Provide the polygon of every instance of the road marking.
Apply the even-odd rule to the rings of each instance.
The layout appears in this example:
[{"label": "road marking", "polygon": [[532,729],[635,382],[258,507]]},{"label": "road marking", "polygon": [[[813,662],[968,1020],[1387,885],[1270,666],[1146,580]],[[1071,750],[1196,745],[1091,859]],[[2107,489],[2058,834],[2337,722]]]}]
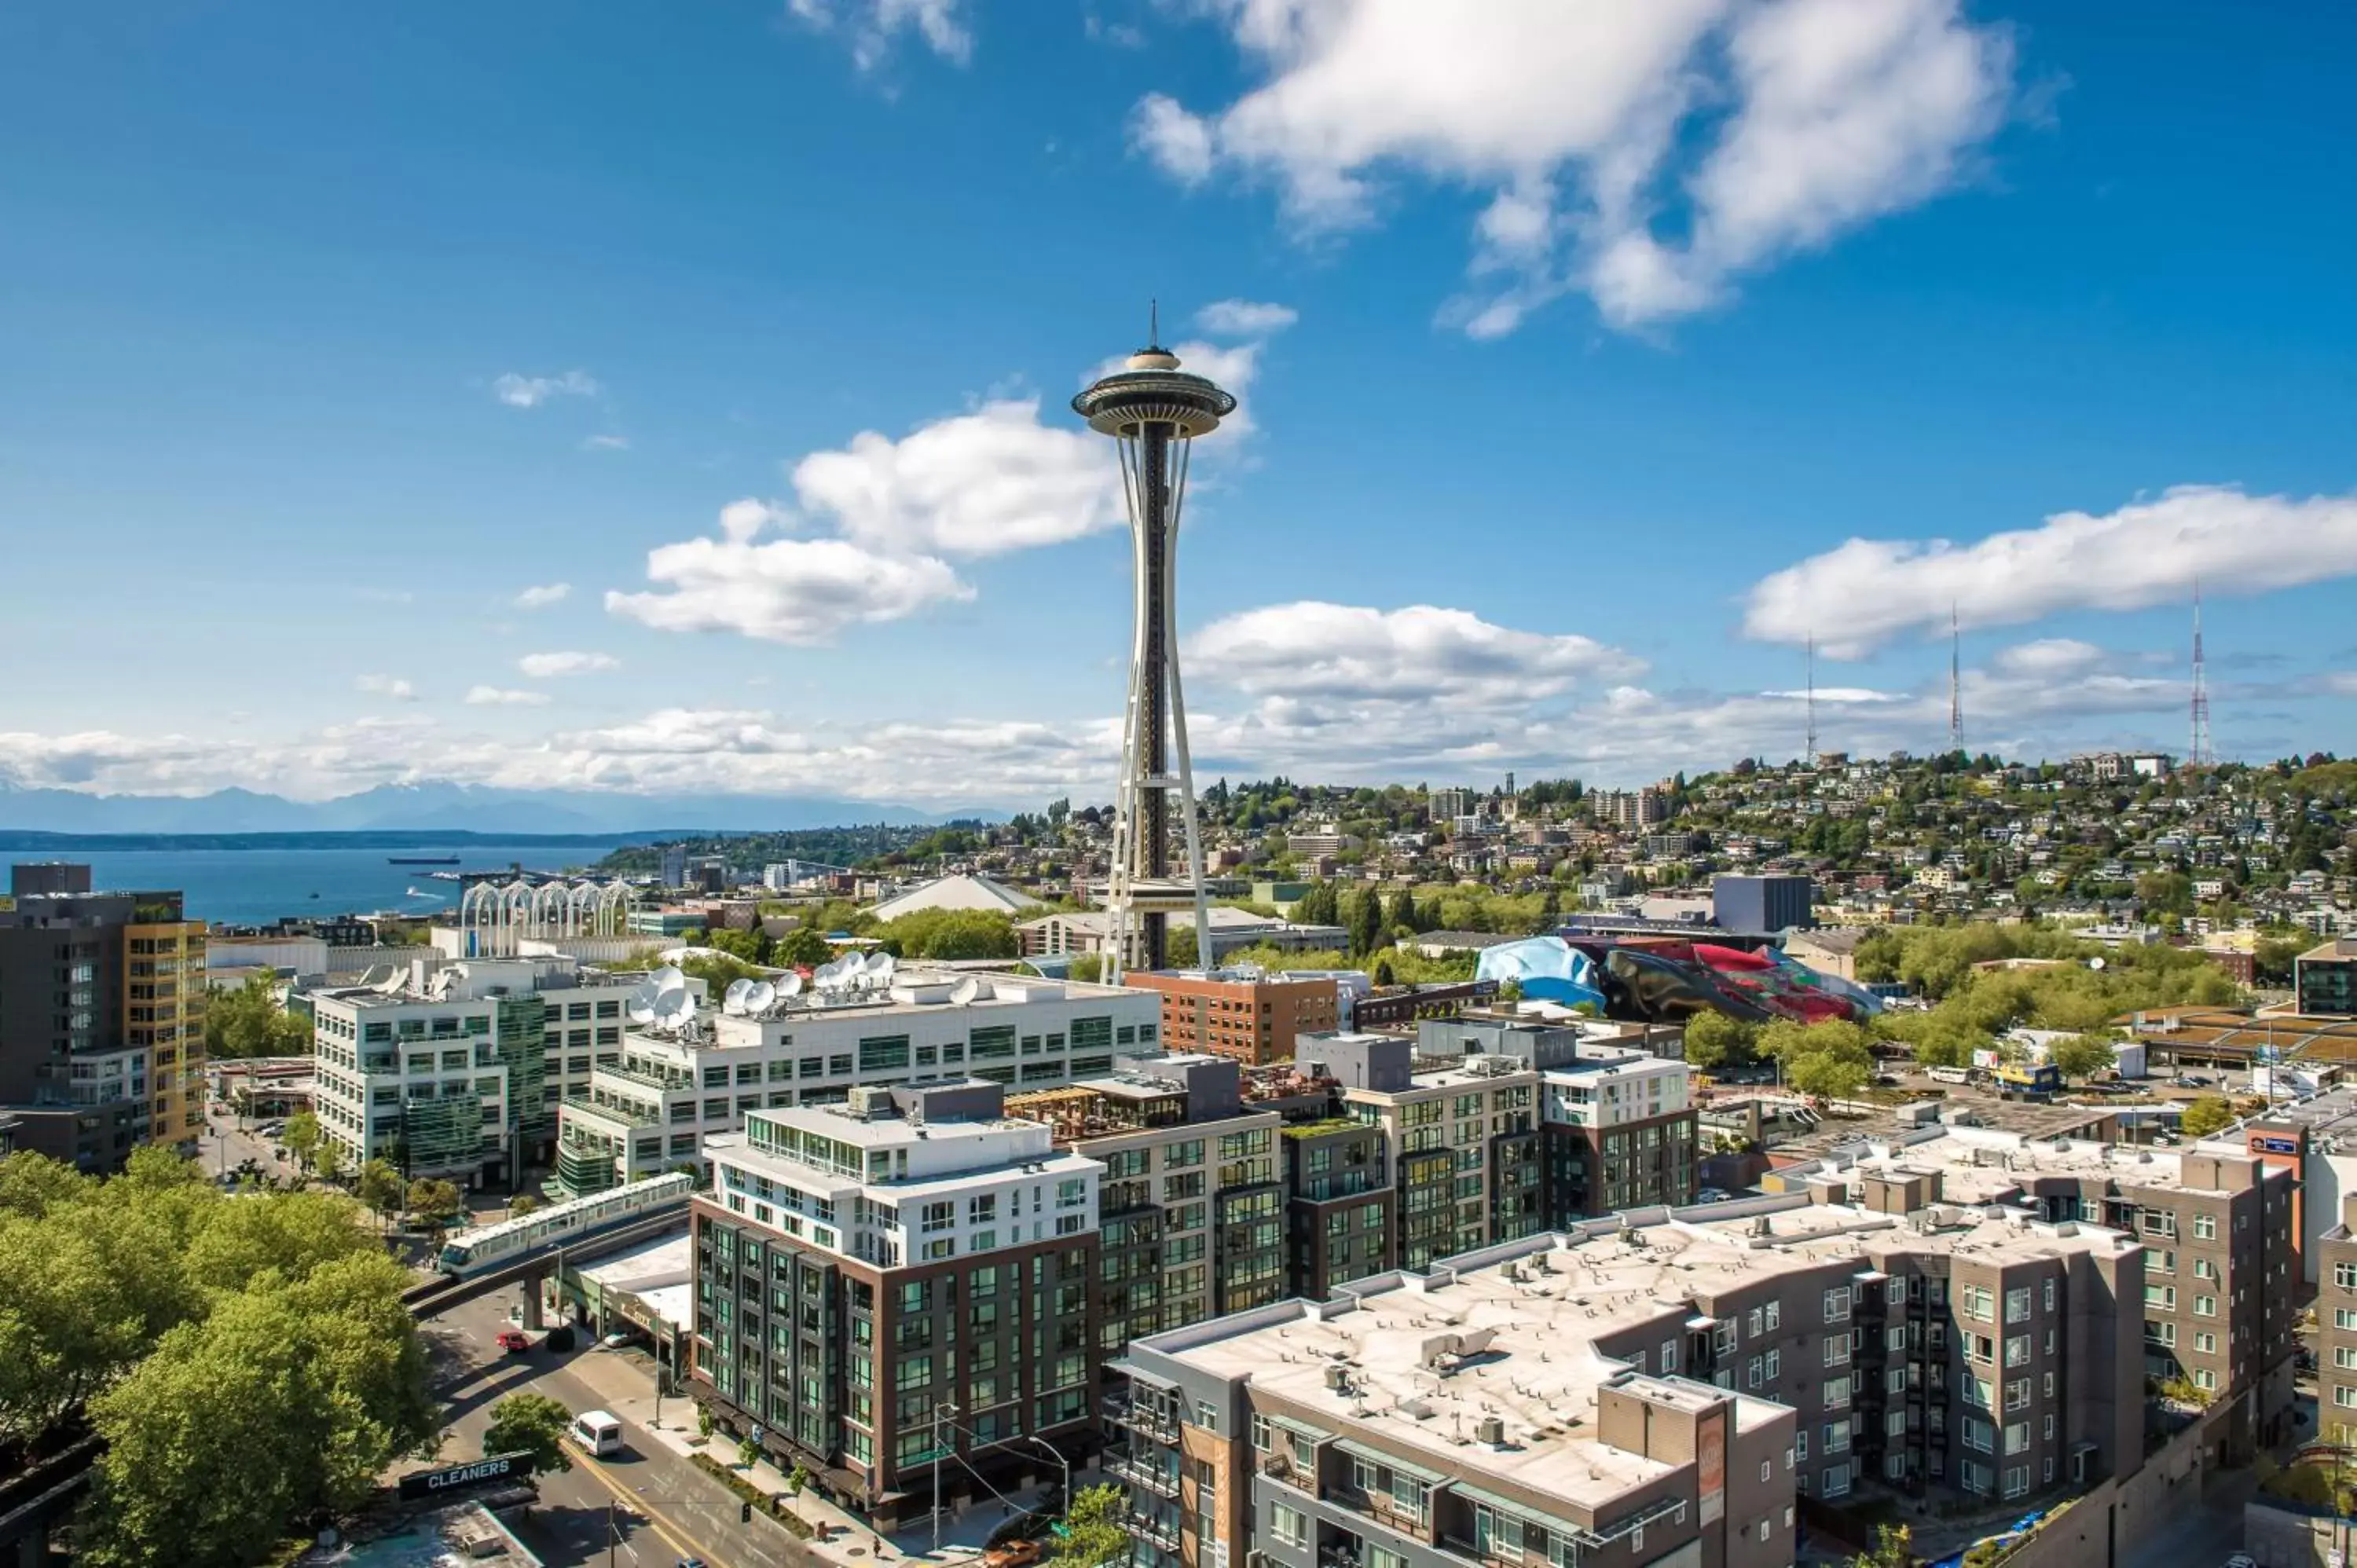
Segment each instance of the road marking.
[{"label": "road marking", "polygon": [[691,1533],[642,1497],[626,1487],[594,1458],[576,1450],[576,1455],[592,1476],[621,1503],[651,1521],[671,1548],[682,1555],[700,1556],[714,1563],[723,1560],[717,1553],[697,1542]]}]

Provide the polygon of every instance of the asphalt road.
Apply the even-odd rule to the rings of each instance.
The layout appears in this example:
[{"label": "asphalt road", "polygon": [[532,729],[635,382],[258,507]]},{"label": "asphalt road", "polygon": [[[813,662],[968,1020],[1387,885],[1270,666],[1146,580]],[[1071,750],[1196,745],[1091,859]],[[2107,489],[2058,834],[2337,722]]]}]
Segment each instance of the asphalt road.
[{"label": "asphalt road", "polygon": [[[572,1472],[540,1477],[540,1502],[514,1522],[519,1534],[554,1568],[580,1568],[610,1563],[618,1568],[672,1568],[682,1557],[700,1557],[714,1568],[811,1568],[814,1559],[781,1527],[761,1517],[742,1523],[738,1500],[722,1485],[626,1423],[627,1450],[597,1462],[576,1455]],[[447,1403],[448,1430],[440,1463],[458,1463],[479,1455],[491,1406],[507,1394],[529,1391],[553,1397],[576,1412],[608,1403],[573,1368],[585,1358],[614,1359],[614,1352],[586,1348],[555,1356],[538,1348],[518,1356],[499,1352],[495,1341],[522,1292],[502,1291],[453,1310],[425,1326],[435,1360],[436,1391]],[[608,1510],[626,1504],[637,1517]],[[683,1418],[691,1406],[683,1398],[678,1406]]]}]

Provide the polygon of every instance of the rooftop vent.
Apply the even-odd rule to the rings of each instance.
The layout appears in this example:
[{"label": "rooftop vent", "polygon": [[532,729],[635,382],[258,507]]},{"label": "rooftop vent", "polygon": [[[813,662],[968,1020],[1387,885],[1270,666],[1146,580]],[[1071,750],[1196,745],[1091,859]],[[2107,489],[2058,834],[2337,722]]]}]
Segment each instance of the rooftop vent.
[{"label": "rooftop vent", "polygon": [[1483,1417],[1477,1424],[1476,1437],[1478,1441],[1494,1446],[1502,1445],[1505,1440],[1504,1423],[1500,1417]]}]

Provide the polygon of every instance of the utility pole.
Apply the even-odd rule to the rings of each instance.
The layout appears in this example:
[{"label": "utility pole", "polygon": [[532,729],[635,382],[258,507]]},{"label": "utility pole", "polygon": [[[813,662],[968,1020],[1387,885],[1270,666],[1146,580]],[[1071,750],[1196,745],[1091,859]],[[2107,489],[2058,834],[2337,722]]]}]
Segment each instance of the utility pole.
[{"label": "utility pole", "polygon": [[932,1471],[931,1540],[932,1550],[938,1553],[941,1542],[942,1509],[942,1463],[943,1456],[943,1439],[942,1429],[945,1414],[953,1418],[957,1407],[946,1401],[937,1401],[932,1407],[931,1433]]}]

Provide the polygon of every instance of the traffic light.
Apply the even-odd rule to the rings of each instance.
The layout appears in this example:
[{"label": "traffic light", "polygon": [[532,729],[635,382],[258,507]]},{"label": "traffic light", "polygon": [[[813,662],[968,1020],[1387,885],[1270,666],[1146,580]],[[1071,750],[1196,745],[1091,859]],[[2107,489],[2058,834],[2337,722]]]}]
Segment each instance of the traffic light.
[{"label": "traffic light", "polygon": [[741,1501],[740,1506],[740,1523],[749,1523],[752,1517],[752,1505],[750,1501]]}]

